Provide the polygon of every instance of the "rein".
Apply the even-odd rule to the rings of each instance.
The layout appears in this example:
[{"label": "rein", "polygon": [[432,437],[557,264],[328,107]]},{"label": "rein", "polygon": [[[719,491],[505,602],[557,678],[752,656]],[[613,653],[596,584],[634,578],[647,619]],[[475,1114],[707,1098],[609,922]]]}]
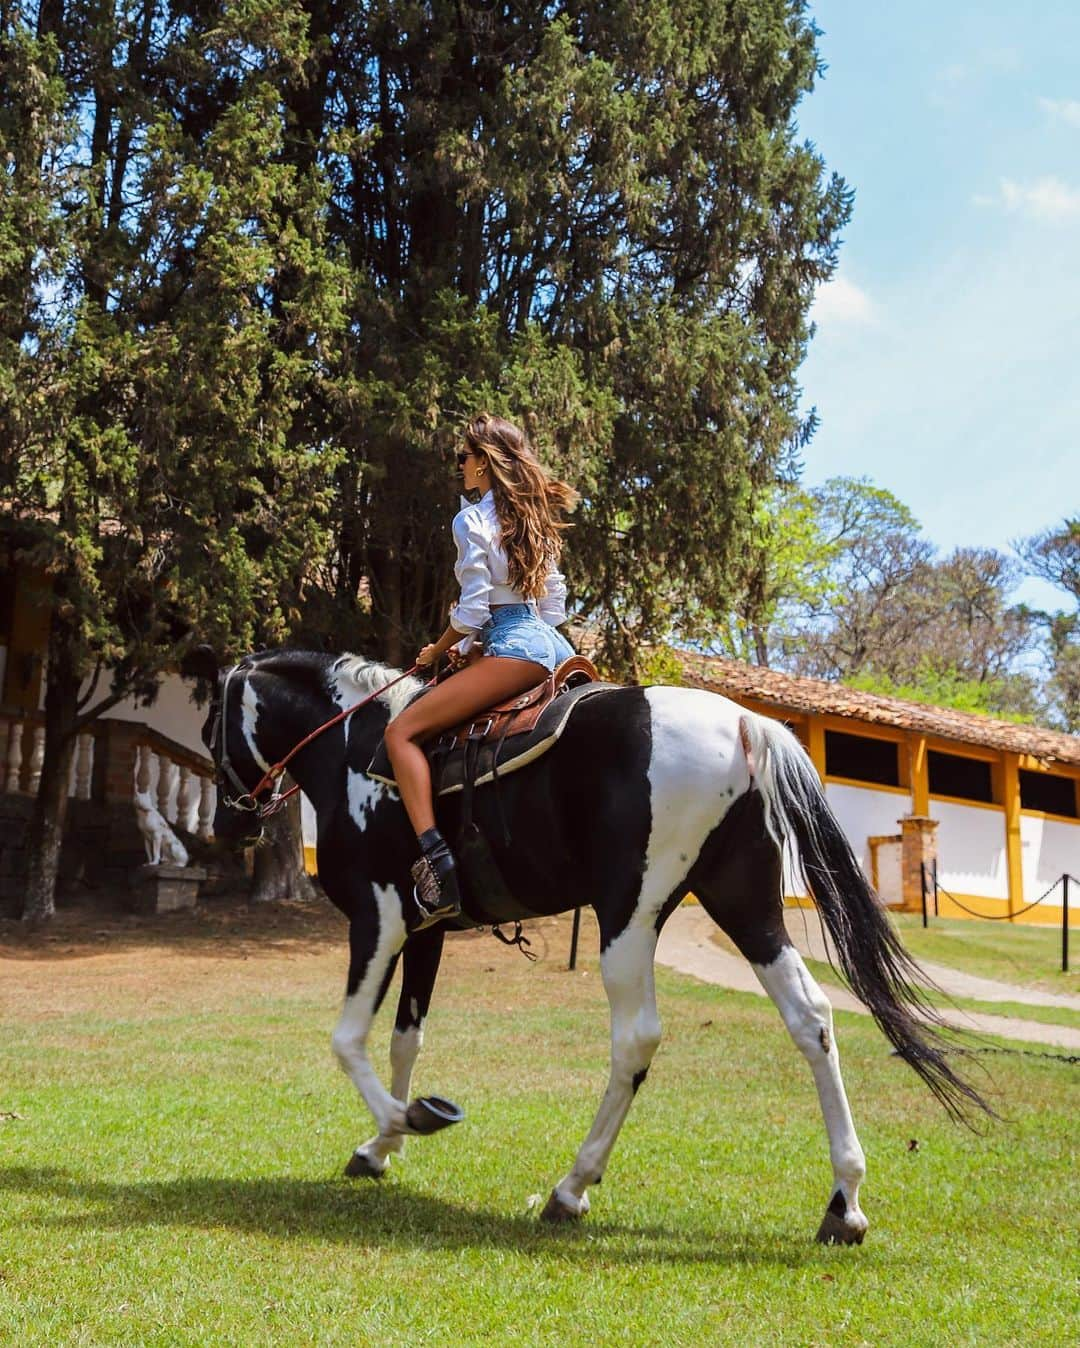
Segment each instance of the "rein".
[{"label": "rein", "polygon": [[[260,821],[275,815],[292,796],[300,790],[299,785],[294,785],[284,792],[277,791],[276,787],[288,764],[302,749],[329,729],[337,725],[406,678],[415,674],[421,666],[415,665],[361,700],[316,728],[290,750],[282,760],[268,768],[255,787],[234,799],[225,798],[225,803],[234,808],[250,812],[257,811]],[[242,786],[231,769],[225,748],[225,718],[228,681],[236,671],[235,666],[227,676],[222,698],[221,725],[221,765],[238,785]],[[260,802],[257,798],[265,789],[276,788],[268,801]]]}]

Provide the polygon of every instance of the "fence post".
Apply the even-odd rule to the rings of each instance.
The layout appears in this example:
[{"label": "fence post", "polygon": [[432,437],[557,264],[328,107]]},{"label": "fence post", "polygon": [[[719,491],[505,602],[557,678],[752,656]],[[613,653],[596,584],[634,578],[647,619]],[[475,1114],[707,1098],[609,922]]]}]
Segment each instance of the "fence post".
[{"label": "fence post", "polygon": [[926,865],[925,861],[920,861],[921,897],[922,925],[924,929],[928,927],[927,900],[927,882]]},{"label": "fence post", "polygon": [[938,875],[937,859],[935,855],[932,866],[933,898],[933,906],[935,918],[939,917]]},{"label": "fence post", "polygon": [[574,971],[576,967],[577,954],[580,920],[580,909],[576,908],[573,915],[573,919],[571,943],[568,968],[569,971]]},{"label": "fence post", "polygon": [[1063,892],[1062,913],[1062,972],[1068,972],[1069,968],[1069,889],[1070,875],[1066,872],[1062,877]]}]

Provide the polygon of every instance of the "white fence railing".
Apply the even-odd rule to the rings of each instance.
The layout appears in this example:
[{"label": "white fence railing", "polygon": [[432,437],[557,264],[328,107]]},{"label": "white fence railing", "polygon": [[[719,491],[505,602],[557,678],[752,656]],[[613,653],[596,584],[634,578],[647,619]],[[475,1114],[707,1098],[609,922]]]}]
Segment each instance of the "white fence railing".
[{"label": "white fence railing", "polygon": [[[216,801],[216,791],[209,762],[149,728],[141,725],[131,727],[136,737],[134,767],[129,791],[152,792],[158,809],[168,822],[207,841],[211,838]],[[40,783],[45,747],[45,725],[40,716],[0,714],[0,794],[36,796]],[[87,731],[77,737],[68,786],[69,799],[90,800],[94,797],[94,775],[100,740],[96,733]]]}]

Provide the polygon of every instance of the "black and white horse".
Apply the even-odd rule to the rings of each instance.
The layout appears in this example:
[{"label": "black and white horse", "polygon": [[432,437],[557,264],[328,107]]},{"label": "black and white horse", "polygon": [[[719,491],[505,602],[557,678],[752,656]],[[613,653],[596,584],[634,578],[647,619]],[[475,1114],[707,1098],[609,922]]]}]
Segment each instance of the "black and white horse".
[{"label": "black and white horse", "polygon": [[[592,905],[599,923],[602,974],[611,1012],[611,1077],[593,1126],[543,1212],[551,1221],[583,1216],[661,1037],[652,970],[658,936],[667,917],[691,890],[749,961],[811,1067],[828,1135],[835,1185],[817,1238],[827,1242],[860,1243],[868,1226],[857,1195],[866,1167],[843,1087],[829,1004],[787,936],[782,905],[782,841],[796,843],[809,886],[837,951],[842,972],[890,1041],[952,1113],[988,1106],[948,1065],[912,980],[919,972],[900,944],[827,804],[812,763],[788,729],[707,691],[655,686],[621,688],[581,703],[557,743],[538,761],[500,779],[498,813],[485,788],[476,791],[476,819],[496,841],[505,820],[512,842],[495,853],[513,896],[538,916]],[[304,747],[289,767],[316,811],[318,872],[327,894],[349,919],[350,957],[344,1006],[332,1040],[334,1052],[374,1117],[378,1133],[354,1152],[346,1173],[379,1178],[411,1132],[406,1103],[445,936],[441,925],[409,936],[403,914],[411,900],[415,840],[395,790],[365,774],[387,722],[421,686],[409,677]],[[205,737],[217,764],[247,791],[316,727],[391,681],[399,672],[357,657],[286,651],[251,656],[218,678]],[[391,1045],[391,1089],[381,1083],[366,1054],[369,1030],[401,954],[404,973]],[[225,841],[248,842],[259,826],[255,816],[228,803],[236,787],[221,783],[215,833]],[[439,801],[439,823],[448,838],[456,836],[458,796]]]}]

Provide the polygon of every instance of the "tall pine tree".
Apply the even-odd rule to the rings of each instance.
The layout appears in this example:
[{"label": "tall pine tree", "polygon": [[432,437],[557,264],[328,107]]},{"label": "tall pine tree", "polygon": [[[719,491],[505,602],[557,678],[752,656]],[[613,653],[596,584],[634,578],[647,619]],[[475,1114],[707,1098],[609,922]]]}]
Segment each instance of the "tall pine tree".
[{"label": "tall pine tree", "polygon": [[850,213],[850,192],[795,135],[794,112],[819,73],[814,27],[801,0],[627,0],[612,5],[380,0],[362,7],[308,0],[312,54],[290,106],[297,163],[316,151],[332,182],[331,231],[350,258],[354,281],[330,434],[346,447],[338,539],[326,584],[342,604],[336,636],[402,660],[442,622],[450,594],[448,523],[454,488],[443,457],[461,420],[485,406],[524,420],[548,461],[584,493],[566,555],[574,598],[597,630],[608,662],[632,671],[638,646],[664,635],[701,636],[701,614],[723,609],[758,490],[773,480],[782,457],[799,432],[797,373],[808,338],[806,314],[815,287],[833,271],[839,232]]},{"label": "tall pine tree", "polygon": [[[73,739],[89,720],[128,695],[151,697],[161,676],[199,636],[233,649],[286,634],[296,614],[309,555],[321,546],[337,459],[323,441],[312,438],[308,410],[331,363],[347,276],[324,244],[325,188],[317,170],[301,170],[284,152],[287,131],[279,90],[296,76],[309,49],[301,16],[279,6],[171,5],[162,0],[114,4],[54,0],[4,16],[4,81],[12,97],[3,129],[11,179],[22,187],[3,224],[3,421],[8,434],[0,451],[3,527],[24,561],[48,573],[53,586],[47,665],[45,761],[30,833],[31,865],[24,916],[35,919],[51,914]],[[8,244],[22,214],[32,225],[33,250]]]}]

